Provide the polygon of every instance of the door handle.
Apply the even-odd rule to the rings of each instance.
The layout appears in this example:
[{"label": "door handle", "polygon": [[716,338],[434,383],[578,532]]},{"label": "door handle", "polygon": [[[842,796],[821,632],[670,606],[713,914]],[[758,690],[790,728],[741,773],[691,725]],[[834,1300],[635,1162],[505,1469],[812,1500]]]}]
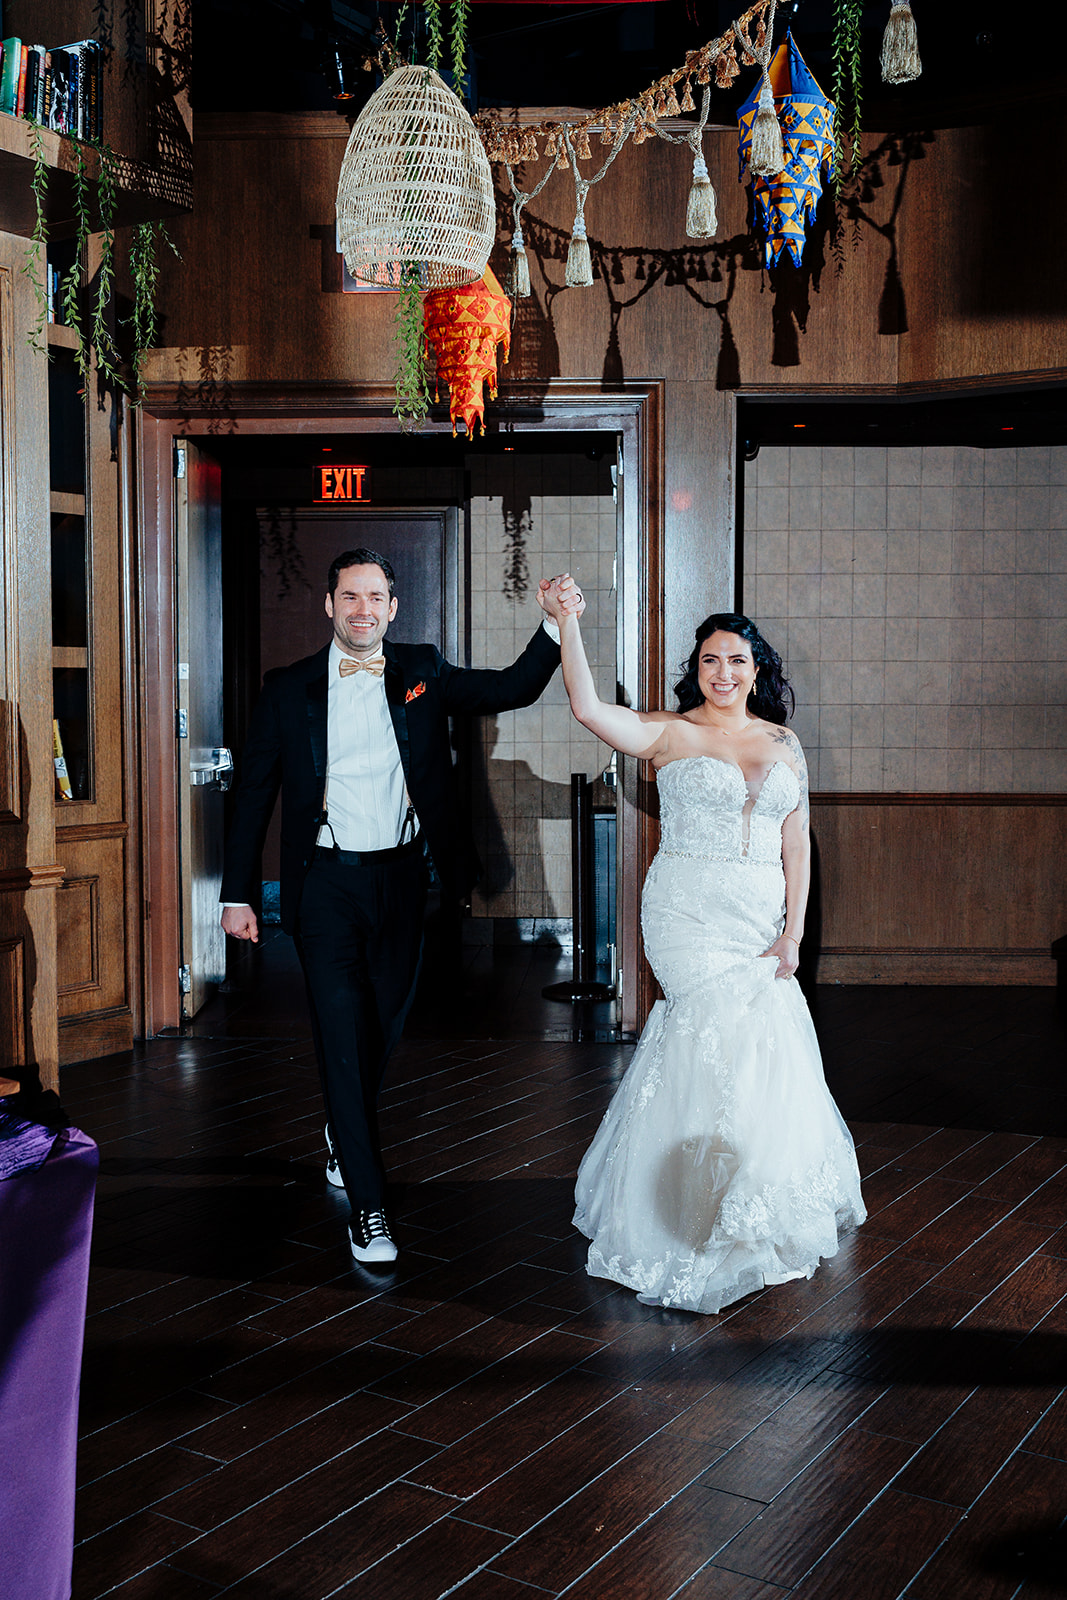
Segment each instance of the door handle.
[{"label": "door handle", "polygon": [[221,791],[227,791],[231,784],[234,765],[232,754],[228,748],[222,747],[210,751],[208,760],[190,762],[190,784],[194,787],[206,787]]}]

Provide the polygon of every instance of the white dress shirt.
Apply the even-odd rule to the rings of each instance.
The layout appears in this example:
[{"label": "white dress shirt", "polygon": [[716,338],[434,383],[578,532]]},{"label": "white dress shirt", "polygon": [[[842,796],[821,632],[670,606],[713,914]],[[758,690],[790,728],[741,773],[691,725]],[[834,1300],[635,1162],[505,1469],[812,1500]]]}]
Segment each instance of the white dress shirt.
[{"label": "white dress shirt", "polygon": [[[328,702],[326,807],[329,825],[320,828],[316,843],[351,850],[390,849],[400,842],[408,802],[401,760],[386,699],[384,678],[363,671],[341,678],[340,664],[343,654],[335,640],[331,643],[328,666]],[[557,645],[560,641],[559,626],[547,616],[541,625]],[[221,902],[224,907],[241,908],[245,903]]]},{"label": "white dress shirt", "polygon": [[339,667],[345,655],[334,640],[329,653],[327,705],[327,763],[326,806],[327,824],[319,830],[317,844],[355,851],[374,851],[393,848],[400,842],[408,803],[402,764],[387,700],[384,677],[361,671],[342,677]]}]

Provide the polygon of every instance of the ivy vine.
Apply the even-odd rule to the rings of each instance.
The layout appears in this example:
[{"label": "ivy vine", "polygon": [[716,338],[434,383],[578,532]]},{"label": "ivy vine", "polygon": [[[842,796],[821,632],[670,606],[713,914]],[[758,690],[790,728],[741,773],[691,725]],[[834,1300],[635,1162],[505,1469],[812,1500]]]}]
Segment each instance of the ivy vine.
[{"label": "ivy vine", "polygon": [[406,262],[402,265],[395,321],[398,367],[395,380],[396,396],[393,411],[405,432],[415,431],[425,419],[429,405],[428,368],[426,359],[420,269],[416,263]]},{"label": "ivy vine", "polygon": [[127,321],[131,329],[133,349],[130,360],[134,403],[139,405],[144,397],[143,371],[146,355],[156,342],[158,322],[156,295],[160,270],[159,249],[163,244],[180,260],[180,255],[164,224],[158,219],[135,225],[131,239],[129,264],[134,286],[134,300],[131,314]]},{"label": "ivy vine", "polygon": [[467,74],[468,50],[467,46],[470,0],[453,0],[453,11],[450,43],[451,47],[453,87],[458,97],[464,99]]},{"label": "ivy vine", "polygon": [[44,157],[41,124],[32,118],[27,119],[32,161],[31,190],[34,198],[35,220],[26,255],[21,270],[31,284],[37,304],[37,315],[28,336],[28,343],[37,354],[47,355],[46,329],[47,325],[48,301],[46,280],[47,262],[46,254],[47,236],[45,205],[48,183],[48,168]]},{"label": "ivy vine", "polygon": [[[860,154],[862,98],[861,26],[862,18],[862,0],[833,0],[832,58],[833,62],[833,96],[836,108],[835,125],[835,166],[841,178],[848,178],[859,164]],[[848,148],[845,143],[846,127]]]},{"label": "ivy vine", "polygon": [[[84,384],[90,379],[94,354],[97,372],[108,383],[133,395],[137,404],[143,396],[143,360],[157,333],[155,302],[159,276],[158,249],[162,242],[178,254],[161,222],[139,223],[132,231],[128,263],[134,286],[133,311],[125,321],[132,331],[132,352],[126,365],[108,319],[115,296],[116,252],[116,220],[119,196],[120,161],[107,142],[67,137],[74,156],[72,171],[74,222],[73,263],[56,290],[56,302],[63,324],[73,329],[79,338],[74,362]],[[26,339],[34,352],[47,356],[48,294],[46,280],[48,232],[45,207],[51,171],[44,156],[41,124],[27,118],[32,162],[31,188],[34,197],[35,219],[22,269],[32,285],[38,312]],[[84,292],[83,273],[87,246],[93,232],[100,238],[100,256],[92,299]],[[90,176],[87,151],[95,150],[99,164],[95,184]]]}]

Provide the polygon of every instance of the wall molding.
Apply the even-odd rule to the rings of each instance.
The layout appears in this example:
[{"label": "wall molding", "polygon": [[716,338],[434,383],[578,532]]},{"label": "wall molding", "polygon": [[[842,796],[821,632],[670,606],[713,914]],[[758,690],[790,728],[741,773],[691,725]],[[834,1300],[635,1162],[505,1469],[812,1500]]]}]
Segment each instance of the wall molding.
[{"label": "wall molding", "polygon": [[1067,807],[1067,792],[1054,792],[1046,793],[1031,791],[1016,793],[972,792],[882,792],[868,791],[824,792],[812,791],[810,795],[811,806],[931,806],[954,807],[974,806],[995,807]]},{"label": "wall molding", "polygon": [[40,889],[56,889],[62,887],[65,877],[64,868],[58,863],[37,866],[31,865],[0,870],[0,893],[19,893]]}]

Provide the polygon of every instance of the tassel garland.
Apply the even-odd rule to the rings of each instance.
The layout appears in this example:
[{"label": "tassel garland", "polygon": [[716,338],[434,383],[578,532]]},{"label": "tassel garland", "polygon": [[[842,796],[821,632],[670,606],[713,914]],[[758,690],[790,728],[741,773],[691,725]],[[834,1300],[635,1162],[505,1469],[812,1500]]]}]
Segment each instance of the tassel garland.
[{"label": "tassel garland", "polygon": [[566,260],[565,282],[568,287],[590,287],[593,283],[590,248],[587,239],[584,218],[580,215],[576,217]]},{"label": "tassel garland", "polygon": [[755,176],[773,177],[782,172],[785,164],[785,156],[780,126],[775,109],[773,93],[769,78],[765,72],[759,98],[758,109],[753,128],[749,165],[751,173]]},{"label": "tassel garland", "polygon": [[918,50],[917,31],[909,0],[893,0],[882,44],[881,63],[883,80],[888,84],[897,85],[913,81],[920,76],[922,68]]},{"label": "tassel garland", "polygon": [[715,194],[703,156],[699,152],[694,159],[692,183],[688,199],[686,218],[686,232],[688,237],[704,239],[713,237],[718,225]]}]

